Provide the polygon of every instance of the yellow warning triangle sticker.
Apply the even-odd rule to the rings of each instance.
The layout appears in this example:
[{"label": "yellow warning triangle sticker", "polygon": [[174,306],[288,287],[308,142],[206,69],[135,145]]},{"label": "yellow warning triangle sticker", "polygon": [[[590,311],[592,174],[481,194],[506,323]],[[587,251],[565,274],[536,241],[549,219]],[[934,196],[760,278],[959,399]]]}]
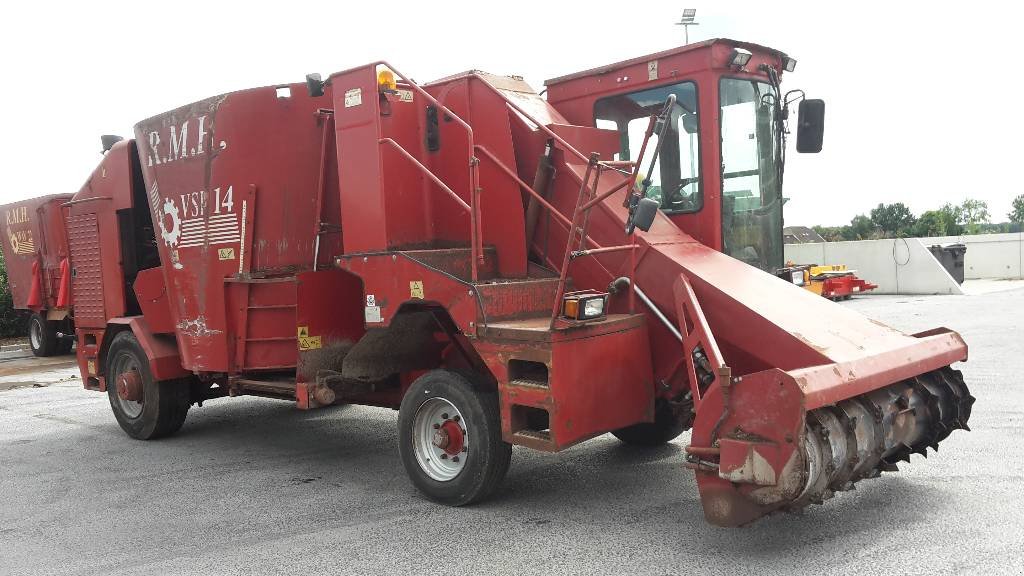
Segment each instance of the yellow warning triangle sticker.
[{"label": "yellow warning triangle sticker", "polygon": [[304,338],[308,337],[308,326],[299,326],[298,329],[298,337],[300,338]]}]

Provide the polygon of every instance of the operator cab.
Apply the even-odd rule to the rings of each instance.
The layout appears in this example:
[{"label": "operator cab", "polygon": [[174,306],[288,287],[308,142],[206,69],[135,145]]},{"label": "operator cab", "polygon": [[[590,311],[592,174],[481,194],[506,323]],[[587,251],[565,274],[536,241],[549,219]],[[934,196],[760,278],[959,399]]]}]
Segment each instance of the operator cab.
[{"label": "operator cab", "polygon": [[616,160],[637,160],[652,115],[659,114],[673,97],[663,128],[651,136],[640,167],[640,175],[652,174],[641,187],[679,227],[706,245],[770,273],[783,265],[783,206],[782,184],[789,105],[800,101],[797,151],[820,152],[824,104],[804,99],[802,91],[781,92],[778,81],[782,71],[793,72],[796,61],[779,51],[752,44],[722,39],[715,39],[547,81],[548,101],[573,124],[590,125],[618,132],[620,145]]}]

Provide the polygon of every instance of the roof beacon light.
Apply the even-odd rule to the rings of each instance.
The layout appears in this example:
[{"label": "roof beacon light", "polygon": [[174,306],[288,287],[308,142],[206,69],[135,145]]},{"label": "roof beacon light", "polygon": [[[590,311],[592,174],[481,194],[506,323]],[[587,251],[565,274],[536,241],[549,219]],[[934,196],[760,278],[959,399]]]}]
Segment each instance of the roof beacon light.
[{"label": "roof beacon light", "polygon": [[383,69],[378,72],[377,78],[378,90],[383,93],[395,93],[397,90],[397,84],[394,73],[387,69]]}]

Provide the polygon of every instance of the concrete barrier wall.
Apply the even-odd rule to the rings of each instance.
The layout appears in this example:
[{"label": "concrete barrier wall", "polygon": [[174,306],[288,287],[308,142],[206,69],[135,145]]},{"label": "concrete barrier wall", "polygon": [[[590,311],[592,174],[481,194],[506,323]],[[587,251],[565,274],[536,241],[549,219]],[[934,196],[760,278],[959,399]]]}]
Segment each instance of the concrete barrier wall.
[{"label": "concrete barrier wall", "polygon": [[960,286],[930,252],[926,246],[937,243],[927,238],[927,245],[920,238],[859,241],[785,245],[785,259],[798,264],[812,264],[829,265],[844,264],[855,271],[860,278],[879,286],[873,293],[888,294],[963,294]]},{"label": "concrete barrier wall", "polygon": [[1024,233],[1005,233],[951,237],[932,237],[920,239],[925,246],[958,242],[967,245],[967,251],[965,255],[965,279],[1003,279],[1007,278],[1018,279],[1024,278]]}]

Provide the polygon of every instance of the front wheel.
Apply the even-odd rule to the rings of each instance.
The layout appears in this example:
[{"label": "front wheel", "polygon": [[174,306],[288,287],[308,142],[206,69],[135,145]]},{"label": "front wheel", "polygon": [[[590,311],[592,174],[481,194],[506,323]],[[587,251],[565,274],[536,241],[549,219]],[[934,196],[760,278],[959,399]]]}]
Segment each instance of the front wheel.
[{"label": "front wheel", "polygon": [[403,465],[416,488],[432,500],[454,506],[467,505],[481,500],[492,494],[504,477],[510,465],[511,445],[502,440],[497,394],[474,382],[465,375],[446,370],[435,370],[422,376],[413,383],[403,399],[399,414],[399,449]]},{"label": "front wheel", "polygon": [[183,424],[191,404],[188,382],[178,380],[156,381],[151,374],[147,357],[141,346],[129,330],[116,334],[110,345],[107,355],[106,378],[108,398],[116,419],[124,431],[132,438],[146,440],[167,436],[177,432]]}]

